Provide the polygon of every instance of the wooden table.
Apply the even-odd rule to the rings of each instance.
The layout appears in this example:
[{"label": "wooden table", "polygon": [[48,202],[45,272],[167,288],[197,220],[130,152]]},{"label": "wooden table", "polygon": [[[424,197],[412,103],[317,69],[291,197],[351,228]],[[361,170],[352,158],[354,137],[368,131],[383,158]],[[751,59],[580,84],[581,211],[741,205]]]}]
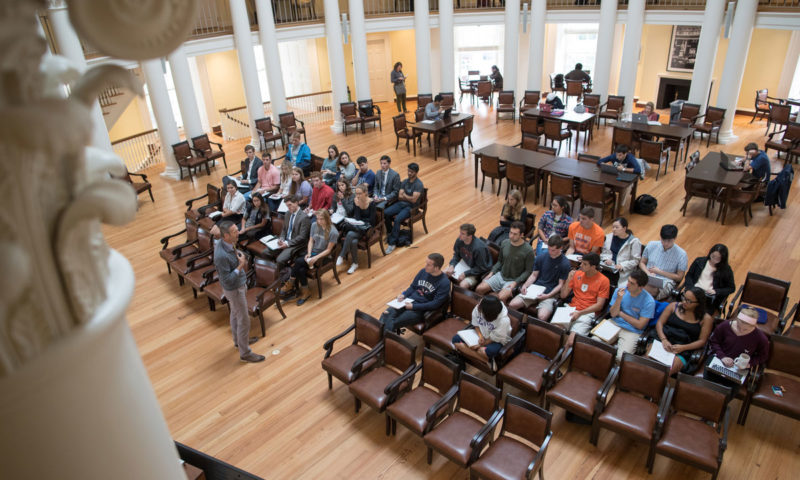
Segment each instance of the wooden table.
[{"label": "wooden table", "polygon": [[663,124],[655,125],[619,121],[614,125],[622,128],[629,129],[641,134],[649,135],[653,137],[670,139],[678,141],[679,145],[683,145],[675,153],[674,171],[676,169],[678,159],[680,155],[680,150],[683,149],[683,159],[685,162],[688,154],[688,146],[694,132],[694,128],[675,125],[667,125]]},{"label": "wooden table", "polygon": [[[548,164],[542,168],[542,172],[554,173],[571,176],[579,180],[587,180],[602,183],[614,191],[616,197],[614,211],[614,216],[619,216],[621,212],[622,199],[626,189],[630,188],[631,201],[629,207],[631,213],[636,195],[638,184],[638,175],[632,182],[626,182],[617,180],[617,174],[610,174],[602,172],[596,164],[566,157],[557,157],[556,160]],[[547,196],[544,193],[545,205]]]},{"label": "wooden table", "polygon": [[596,114],[587,112],[581,113],[577,113],[571,110],[564,110],[564,114],[556,116],[549,112],[541,112],[538,108],[526,109],[522,114],[526,116],[559,121],[575,126],[574,130],[576,131],[575,151],[578,152],[578,134],[580,126],[585,126],[584,148],[587,146],[592,135],[592,127]]},{"label": "wooden table", "polygon": [[478,169],[481,156],[485,155],[493,157],[497,157],[500,161],[521,165],[534,170],[537,176],[537,187],[534,193],[534,203],[538,202],[539,188],[538,189],[540,170],[544,167],[557,159],[554,156],[540,152],[533,151],[511,146],[498,144],[494,143],[474,151],[475,160],[474,165],[474,174],[475,186],[477,189],[478,181]]},{"label": "wooden table", "polygon": [[414,133],[419,132],[426,133],[434,135],[434,159],[436,160],[438,157],[439,137],[442,131],[467,119],[474,116],[470,114],[461,113],[457,114],[453,114],[447,119],[436,120],[432,123],[423,123],[422,121],[410,124]]},{"label": "wooden table", "polygon": [[727,212],[727,207],[734,187],[738,185],[742,180],[744,175],[744,171],[731,171],[723,169],[719,164],[721,157],[720,152],[709,152],[692,170],[687,173],[686,178],[688,182],[702,183],[709,186],[723,189],[722,214],[724,223],[724,217]]}]

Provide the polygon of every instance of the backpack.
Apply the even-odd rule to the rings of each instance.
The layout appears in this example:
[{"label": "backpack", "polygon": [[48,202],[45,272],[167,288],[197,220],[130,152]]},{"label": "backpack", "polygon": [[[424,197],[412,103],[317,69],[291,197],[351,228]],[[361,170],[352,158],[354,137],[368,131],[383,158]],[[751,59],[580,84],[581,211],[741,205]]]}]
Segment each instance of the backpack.
[{"label": "backpack", "polygon": [[410,230],[406,229],[400,229],[398,237],[396,244],[397,247],[408,246],[412,244],[411,238],[411,234]]},{"label": "backpack", "polygon": [[647,215],[653,213],[656,209],[658,204],[657,199],[652,196],[647,194],[644,194],[637,197],[634,203],[633,208],[633,212],[638,214]]}]

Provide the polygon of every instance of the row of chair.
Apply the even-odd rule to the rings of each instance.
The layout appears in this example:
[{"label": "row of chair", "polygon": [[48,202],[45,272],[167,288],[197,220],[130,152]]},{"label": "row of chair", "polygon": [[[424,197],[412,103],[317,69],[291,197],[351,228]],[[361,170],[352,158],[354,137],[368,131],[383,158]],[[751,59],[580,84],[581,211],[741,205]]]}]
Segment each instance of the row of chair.
[{"label": "row of chair", "polygon": [[266,151],[267,143],[272,143],[274,151],[277,141],[280,141],[287,150],[290,137],[293,133],[297,132],[303,135],[304,143],[307,143],[306,131],[304,122],[294,116],[294,112],[279,113],[279,125],[273,124],[271,117],[264,117],[255,120],[255,126],[260,138],[260,151]]},{"label": "row of chair", "polygon": [[360,127],[361,133],[365,133],[365,128],[366,124],[372,122],[373,126],[377,123],[378,127],[382,132],[381,112],[380,107],[374,104],[372,99],[355,102],[345,102],[340,104],[340,110],[342,117],[344,134],[347,136],[347,130],[349,125],[354,125],[358,128]]},{"label": "row of chair", "polygon": [[[220,143],[210,141],[207,133],[199,136],[191,138],[191,146],[188,140],[176,143],[172,145],[173,154],[179,167],[180,178],[183,179],[184,169],[186,169],[190,178],[195,174],[198,168],[205,167],[206,173],[210,175],[209,164],[219,158],[221,158],[227,170],[227,163],[225,157],[225,153]],[[212,145],[216,146],[218,150],[212,150]]]}]

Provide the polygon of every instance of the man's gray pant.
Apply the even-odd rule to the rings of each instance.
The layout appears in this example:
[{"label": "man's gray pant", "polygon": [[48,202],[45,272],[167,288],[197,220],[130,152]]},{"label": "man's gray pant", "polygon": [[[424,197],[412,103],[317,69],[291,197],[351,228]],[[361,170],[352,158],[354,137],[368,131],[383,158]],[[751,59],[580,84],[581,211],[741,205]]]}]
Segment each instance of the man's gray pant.
[{"label": "man's gray pant", "polygon": [[246,291],[247,289],[246,284],[232,291],[222,289],[228,301],[230,312],[230,321],[233,340],[235,345],[238,345],[240,356],[244,356],[251,351],[249,344],[250,318],[247,311]]}]

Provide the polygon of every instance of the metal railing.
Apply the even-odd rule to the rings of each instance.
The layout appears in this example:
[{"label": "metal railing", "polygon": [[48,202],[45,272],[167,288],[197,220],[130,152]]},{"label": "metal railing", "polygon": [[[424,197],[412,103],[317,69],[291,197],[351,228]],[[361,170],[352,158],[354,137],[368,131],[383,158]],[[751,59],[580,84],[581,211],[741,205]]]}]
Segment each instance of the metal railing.
[{"label": "metal railing", "polygon": [[148,167],[164,162],[160,139],[157,128],[112,142],[112,148],[115,154],[122,158],[128,171],[135,172]]},{"label": "metal railing", "polygon": [[365,16],[385,16],[397,13],[414,13],[414,0],[364,0],[364,10]]},{"label": "metal railing", "polygon": [[[505,7],[505,2],[500,0],[454,0],[454,10],[458,11],[465,10],[488,9],[501,9]],[[435,0],[431,0],[431,10],[434,10],[434,2],[436,3],[435,10],[438,11],[438,1]]]},{"label": "metal railing", "polygon": [[[308,125],[329,123],[333,121],[332,91],[324,91],[290,97],[287,97],[287,104],[289,111],[293,112],[296,118],[303,121]],[[235,107],[235,108],[219,110],[223,137],[227,140],[233,140],[250,137],[250,122],[246,106]],[[270,102],[263,102],[264,116],[273,116]],[[278,124],[278,120],[275,116],[273,123]]]}]

